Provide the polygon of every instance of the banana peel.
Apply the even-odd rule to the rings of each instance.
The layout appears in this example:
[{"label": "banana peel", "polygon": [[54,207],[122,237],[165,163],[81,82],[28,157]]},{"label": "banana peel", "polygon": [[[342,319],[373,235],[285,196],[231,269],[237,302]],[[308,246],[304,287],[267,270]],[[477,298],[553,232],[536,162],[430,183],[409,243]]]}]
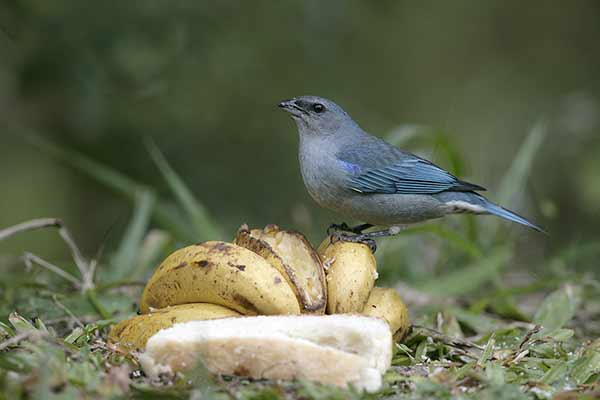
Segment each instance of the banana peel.
[{"label": "banana peel", "polygon": [[376,261],[370,249],[366,244],[337,241],[333,242],[331,237],[327,237],[319,247],[319,253],[326,269],[326,278],[328,294],[327,314],[350,313],[358,313],[362,312],[377,278]]},{"label": "banana peel", "polygon": [[322,263],[320,257],[303,235],[297,232],[281,230],[277,225],[269,225],[262,230],[258,229],[249,229],[247,225],[242,225],[236,235],[234,243],[250,250],[262,257],[284,276],[287,282],[293,289],[301,305],[303,313],[324,314],[327,303],[327,293]]},{"label": "banana peel", "polygon": [[384,319],[388,324],[392,333],[394,341],[398,342],[404,339],[408,333],[411,326],[408,313],[408,309],[400,296],[396,290],[392,288],[388,288],[374,287],[371,291],[370,295],[362,311],[363,315],[376,317]]},{"label": "banana peel", "polygon": [[156,310],[149,314],[138,315],[120,322],[112,327],[108,337],[110,342],[116,345],[123,351],[141,350],[145,348],[147,340],[161,330],[172,327],[174,324],[179,323],[198,320],[204,320],[242,316],[241,314],[235,311],[219,305],[207,303],[193,303],[191,304],[183,304]]},{"label": "banana peel", "polygon": [[143,314],[149,313],[153,309],[158,309],[181,304],[194,303],[211,303],[226,307],[245,315],[299,314],[301,308],[295,293],[283,275],[263,258],[248,249],[229,243],[218,241],[211,241],[179,249],[171,254],[158,268],[150,279],[143,292],[140,307]]}]

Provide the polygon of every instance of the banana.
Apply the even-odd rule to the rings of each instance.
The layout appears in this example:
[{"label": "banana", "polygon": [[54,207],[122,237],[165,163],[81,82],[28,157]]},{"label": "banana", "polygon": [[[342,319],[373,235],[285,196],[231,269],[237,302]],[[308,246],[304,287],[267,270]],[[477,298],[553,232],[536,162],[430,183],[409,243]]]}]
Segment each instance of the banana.
[{"label": "banana", "polygon": [[263,230],[257,229],[249,230],[247,225],[243,225],[238,231],[234,242],[238,245],[247,248],[265,259],[283,275],[288,283],[293,289],[301,305],[303,313],[324,314],[327,303],[327,293],[323,267],[319,256],[304,236],[300,233],[280,230],[277,225],[269,225]]},{"label": "banana", "polygon": [[410,323],[407,308],[402,299],[395,289],[391,288],[386,288],[374,287],[361,314],[365,315],[382,318],[388,322],[395,341],[397,342],[403,339],[409,331]]},{"label": "banana", "polygon": [[249,250],[233,244],[219,241],[211,241],[179,249],[171,254],[159,267],[150,279],[143,292],[140,305],[142,314],[148,313],[152,309],[189,303],[210,303],[224,306],[246,315],[300,314],[300,305],[293,290],[281,273],[261,257]]},{"label": "banana", "polygon": [[199,320],[203,320],[241,316],[241,314],[225,307],[214,304],[201,303],[186,304],[178,305],[157,310],[149,314],[138,315],[120,322],[112,327],[108,337],[110,342],[116,345],[125,351],[140,350],[144,349],[148,339],[160,330],[170,327],[177,323]]},{"label": "banana", "polygon": [[332,243],[331,238],[327,237],[318,250],[326,270],[326,279],[328,291],[327,314],[348,313],[358,313],[362,311],[377,278],[376,261],[369,247],[364,244],[339,241]]}]

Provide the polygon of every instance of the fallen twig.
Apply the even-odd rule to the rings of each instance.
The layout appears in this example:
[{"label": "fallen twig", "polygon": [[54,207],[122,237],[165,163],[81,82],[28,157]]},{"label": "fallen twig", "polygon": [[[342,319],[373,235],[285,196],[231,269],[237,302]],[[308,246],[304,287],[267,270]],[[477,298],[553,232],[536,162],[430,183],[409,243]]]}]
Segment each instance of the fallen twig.
[{"label": "fallen twig", "polygon": [[470,341],[464,339],[453,337],[447,336],[436,330],[422,326],[417,325],[413,325],[413,329],[418,329],[423,331],[428,336],[449,346],[461,349],[468,348],[474,348],[480,350],[484,350],[484,347]]},{"label": "fallen twig", "polygon": [[27,268],[31,268],[33,263],[41,267],[45,268],[54,273],[73,283],[77,288],[81,288],[82,284],[76,277],[69,273],[30,252],[25,252],[23,256],[23,261]]},{"label": "fallen twig", "polygon": [[519,345],[518,351],[519,350],[520,351],[524,349],[526,345],[535,334],[541,331],[542,327],[539,325],[535,325],[533,328],[528,331]]},{"label": "fallen twig", "polygon": [[0,351],[1,351],[9,347],[17,344],[33,335],[39,334],[40,332],[32,330],[33,331],[29,331],[23,332],[12,337],[8,339],[1,343],[0,344]]},{"label": "fallen twig", "polygon": [[74,315],[70,310],[57,299],[56,295],[53,295],[52,298],[56,305],[63,310],[66,314],[70,316],[72,321],[74,321],[79,327],[84,328],[84,325],[81,320]]},{"label": "fallen twig", "polygon": [[0,241],[5,239],[16,234],[27,231],[50,227],[59,227],[63,224],[59,219],[55,218],[45,218],[39,219],[32,220],[22,223],[0,230]]},{"label": "fallen twig", "polygon": [[[0,241],[19,233],[46,228],[57,228],[59,234],[68,247],[81,276],[81,281],[76,278],[72,275],[38,257],[34,260],[37,264],[46,268],[58,274],[64,278],[74,283],[77,282],[77,286],[84,292],[89,289],[94,289],[93,279],[96,266],[96,260],[88,262],[83,256],[80,250],[69,231],[61,220],[57,218],[42,218],[28,221],[0,230]],[[32,253],[26,253],[26,260],[30,254]]]}]

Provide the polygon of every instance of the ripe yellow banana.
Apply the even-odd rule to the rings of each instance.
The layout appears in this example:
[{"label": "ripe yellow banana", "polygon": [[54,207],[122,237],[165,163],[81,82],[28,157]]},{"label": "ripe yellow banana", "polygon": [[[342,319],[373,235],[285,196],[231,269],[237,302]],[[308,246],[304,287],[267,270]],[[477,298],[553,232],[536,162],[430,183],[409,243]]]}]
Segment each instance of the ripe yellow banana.
[{"label": "ripe yellow banana", "polygon": [[365,244],[340,241],[332,242],[328,236],[318,249],[325,267],[328,292],[327,314],[348,313],[361,313],[377,278],[376,261],[369,247]]},{"label": "ripe yellow banana", "polygon": [[156,310],[149,314],[138,315],[123,321],[113,326],[108,337],[110,342],[118,346],[125,351],[138,350],[144,349],[148,339],[160,330],[170,327],[177,323],[192,321],[242,316],[241,314],[225,307],[214,304],[204,303],[192,303],[190,304],[183,304]]},{"label": "ripe yellow banana", "polygon": [[279,271],[261,257],[249,250],[231,243],[212,241],[182,248],[171,254],[159,267],[150,279],[143,292],[140,306],[143,314],[155,309],[181,304],[202,302],[221,305],[246,315],[300,314],[300,305],[293,290]]},{"label": "ripe yellow banana", "polygon": [[362,312],[364,315],[382,318],[388,322],[395,341],[399,341],[403,339],[409,331],[410,325],[409,317],[407,308],[402,299],[395,289],[391,288],[386,288],[374,287]]},{"label": "ripe yellow banana", "polygon": [[266,260],[282,274],[293,289],[302,307],[302,313],[324,314],[327,303],[327,293],[322,263],[318,255],[304,236],[300,233],[280,230],[277,225],[269,225],[263,230],[257,229],[249,230],[245,224],[239,230],[235,239],[235,243],[254,252]]}]

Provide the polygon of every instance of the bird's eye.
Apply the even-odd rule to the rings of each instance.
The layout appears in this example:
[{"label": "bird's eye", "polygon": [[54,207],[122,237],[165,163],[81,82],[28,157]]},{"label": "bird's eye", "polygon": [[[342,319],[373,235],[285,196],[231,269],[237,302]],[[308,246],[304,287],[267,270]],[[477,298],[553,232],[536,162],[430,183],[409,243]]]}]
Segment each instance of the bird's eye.
[{"label": "bird's eye", "polygon": [[313,105],[313,109],[316,113],[320,113],[324,111],[325,109],[325,108],[322,104],[318,103],[317,103]]}]

